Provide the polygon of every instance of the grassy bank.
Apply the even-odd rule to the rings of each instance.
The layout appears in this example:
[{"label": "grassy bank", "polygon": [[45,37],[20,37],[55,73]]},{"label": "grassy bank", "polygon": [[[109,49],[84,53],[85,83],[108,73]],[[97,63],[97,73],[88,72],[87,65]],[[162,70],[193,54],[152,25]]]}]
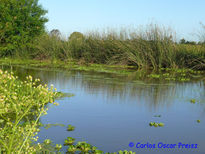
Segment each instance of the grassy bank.
[{"label": "grassy bank", "polygon": [[147,70],[138,70],[135,66],[119,65],[96,64],[80,64],[76,61],[65,61],[57,60],[53,61],[49,60],[40,60],[18,59],[12,59],[7,58],[3,59],[0,59],[0,64],[3,69],[5,67],[3,66],[8,66],[12,68],[13,66],[17,66],[27,68],[39,69],[50,70],[48,69],[57,70],[65,70],[80,71],[84,71],[98,73],[105,73],[109,74],[114,77],[122,77],[122,76],[128,79],[129,80],[141,80],[145,82],[149,82],[158,81],[162,82],[177,81],[193,81],[201,79],[204,80],[204,71],[199,71],[190,69],[168,68],[161,68],[157,70],[145,69]]},{"label": "grassy bank", "polygon": [[38,60],[24,59],[2,58],[4,59],[0,59],[0,65],[15,66],[27,67],[40,68],[56,68],[69,70],[82,71],[90,71],[102,73],[109,73],[122,75],[126,75],[130,74],[135,71],[136,71],[136,68],[132,66],[122,65],[115,65],[97,64],[88,64],[90,63],[84,64],[80,64],[76,61],[72,60],[68,61],[54,60],[56,61],[48,60]]},{"label": "grassy bank", "polygon": [[146,29],[136,30],[112,30],[104,32],[92,32],[84,34],[77,32],[72,33],[69,37],[63,39],[60,35],[52,34],[53,33],[41,35],[38,39],[34,41],[33,46],[28,48],[25,48],[16,52],[13,56],[14,58],[19,57],[25,57],[28,59],[49,60],[55,63],[55,61],[77,61],[78,64],[90,64],[123,65],[135,67],[135,68],[144,70],[147,69],[157,70],[161,68],[188,68],[196,70],[205,70],[205,45],[201,44],[180,44],[176,42],[174,33],[168,29],[154,25],[149,25]]}]

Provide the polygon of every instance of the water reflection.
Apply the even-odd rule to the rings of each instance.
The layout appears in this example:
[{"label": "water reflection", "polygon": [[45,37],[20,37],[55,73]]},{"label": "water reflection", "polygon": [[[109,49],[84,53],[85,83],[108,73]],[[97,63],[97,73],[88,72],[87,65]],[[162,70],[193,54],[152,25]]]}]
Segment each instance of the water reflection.
[{"label": "water reflection", "polygon": [[[182,83],[183,82],[151,83],[145,80],[143,81],[133,80],[133,77],[121,77],[114,75],[99,73],[91,73],[74,71],[70,71],[56,70],[57,71],[49,70],[41,70],[27,69],[19,67],[12,67],[13,71],[23,80],[27,75],[31,75],[35,78],[40,78],[43,82],[49,85],[55,83],[55,87],[56,87],[64,92],[71,92],[75,93],[74,89],[78,89],[92,95],[100,95],[105,98],[105,102],[110,103],[136,103],[140,104],[141,102],[146,103],[146,106],[150,108],[157,108],[161,106],[170,106],[174,99],[184,100],[188,101],[193,98],[203,104],[205,100],[204,90],[205,92],[205,83],[203,80],[199,81]],[[109,101],[113,99],[121,101]],[[4,69],[9,69],[9,67],[4,67]]]}]

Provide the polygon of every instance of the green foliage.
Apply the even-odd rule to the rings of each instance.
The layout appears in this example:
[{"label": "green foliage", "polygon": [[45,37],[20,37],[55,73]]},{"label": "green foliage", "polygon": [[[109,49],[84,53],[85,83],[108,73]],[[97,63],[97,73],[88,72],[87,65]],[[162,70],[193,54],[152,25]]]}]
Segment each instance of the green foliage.
[{"label": "green foliage", "polygon": [[71,131],[75,130],[75,127],[71,125],[68,125],[67,130],[67,131]]},{"label": "green foliage", "polygon": [[196,103],[196,100],[195,99],[191,99],[190,102],[194,104]]},{"label": "green foliage", "polygon": [[197,119],[197,123],[200,123],[202,121],[198,120]]},{"label": "green foliage", "polygon": [[151,122],[149,124],[150,126],[159,127],[157,126],[162,127],[164,126],[164,123],[159,122],[161,123]]},{"label": "green foliage", "polygon": [[58,151],[62,149],[62,145],[60,144],[56,144],[55,148],[57,149],[55,150],[59,150]]},{"label": "green foliage", "polygon": [[176,59],[174,60],[176,65],[176,66],[181,67],[179,66],[186,68],[190,68],[196,70],[205,70],[205,46],[201,45],[200,45],[180,44],[181,45],[177,45],[175,49],[176,51]]},{"label": "green foliage", "polygon": [[46,139],[45,141],[44,139],[44,143],[47,145],[51,144],[51,140],[50,139]]},{"label": "green foliage", "polygon": [[47,12],[38,4],[38,0],[0,0],[0,57],[12,56],[13,55],[22,57],[22,56],[34,59],[49,59],[55,64],[59,59],[63,61],[77,60],[79,64],[85,64],[92,63],[113,65],[114,64],[133,66],[139,69],[152,69],[157,70],[161,68],[188,68],[200,70],[205,70],[205,48],[204,44],[205,40],[204,33],[205,26],[202,24],[201,42],[197,44],[196,42],[186,41],[185,39],[181,39],[180,43],[176,43],[174,39],[174,33],[169,29],[153,24],[148,25],[146,29],[135,30],[125,29],[108,31],[103,33],[93,32],[85,34],[78,32],[73,32],[68,39],[62,39],[62,35],[58,29],[54,29],[49,33],[45,33],[44,24],[48,21],[44,16]]},{"label": "green foliage", "polygon": [[26,50],[27,47],[31,46],[32,41],[38,36],[44,32],[44,25],[48,20],[44,17],[43,17],[47,12],[38,4],[38,0],[0,0],[0,33],[0,56],[3,56],[14,55],[14,52],[18,50],[19,51],[23,49]]},{"label": "green foliage", "polygon": [[71,137],[67,137],[67,138],[66,140],[65,138],[64,145],[73,145],[75,141],[75,139]]},{"label": "green foliage", "polygon": [[33,44],[34,48],[30,51],[31,58],[42,59],[49,59],[53,61],[55,64],[55,60],[58,59],[64,60],[67,59],[73,55],[70,53],[69,46],[68,42],[61,40],[56,34],[54,35],[43,34],[38,38],[37,39],[34,45]]},{"label": "green foliage", "polygon": [[99,150],[95,147],[83,141],[84,142],[79,142],[75,145],[71,145],[67,144],[68,145],[67,152],[69,153],[73,153],[73,154],[78,151],[80,151],[80,153],[92,153],[99,154],[103,154],[103,151]]},{"label": "green foliage", "polygon": [[174,39],[174,33],[169,29],[155,25],[151,24],[147,28],[138,30],[140,31],[124,29],[119,32],[117,31],[109,31],[104,33],[92,32],[85,34],[79,32],[75,32],[71,34],[68,40],[62,38],[60,34],[59,30],[53,29],[49,34],[45,34],[41,35],[33,45],[33,49],[29,50],[31,58],[51,60],[54,65],[58,60],[69,62],[74,60],[78,62],[78,64],[84,64],[88,65],[90,63],[100,64],[117,65],[121,65],[132,66],[139,69],[149,69],[158,70],[162,68],[189,68],[197,70],[205,70],[205,46],[193,43],[188,43],[184,40],[181,41],[181,44],[176,43]]},{"label": "green foliage", "polygon": [[[39,84],[39,79],[32,80],[34,79],[29,75],[24,82],[17,79],[17,77],[13,76],[13,73],[4,72],[0,70],[0,121],[1,119],[0,128],[0,149],[9,154],[12,153],[21,153],[25,151],[29,153],[34,152],[35,148],[32,146],[32,142],[38,140],[37,134],[40,130],[39,118],[43,115],[47,114],[46,104],[50,102],[52,103],[56,96],[58,92],[53,92],[53,86],[49,89],[47,85],[43,85]],[[50,143],[50,140],[46,140],[45,143]]]},{"label": "green foliage", "polygon": [[68,40],[69,40],[69,49],[71,53],[71,58],[78,58],[76,59],[82,58],[82,57],[84,50],[85,45],[84,43],[85,39],[83,34],[79,32],[73,32],[70,36]]},{"label": "green foliage", "polygon": [[48,129],[55,126],[59,126],[64,127],[65,125],[64,124],[60,124],[56,123],[57,124],[46,124],[41,126],[44,126],[45,129]]},{"label": "green foliage", "polygon": [[194,41],[187,41],[183,38],[184,39],[181,39],[179,43],[182,44],[188,44],[194,45],[198,44]]}]

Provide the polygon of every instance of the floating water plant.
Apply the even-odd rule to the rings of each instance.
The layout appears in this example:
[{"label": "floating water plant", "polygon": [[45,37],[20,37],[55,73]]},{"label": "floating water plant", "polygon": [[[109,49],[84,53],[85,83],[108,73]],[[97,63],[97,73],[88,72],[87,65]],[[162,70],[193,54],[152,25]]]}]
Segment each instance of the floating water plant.
[{"label": "floating water plant", "polygon": [[149,124],[150,126],[154,126],[154,122],[150,122]]},{"label": "floating water plant", "polygon": [[51,144],[51,140],[50,139],[46,139],[45,138],[44,143],[47,145]]},{"label": "floating water plant", "polygon": [[68,125],[67,130],[67,131],[71,131],[75,130],[75,127],[71,125]]},{"label": "floating water plant", "polygon": [[78,150],[75,145],[70,145],[67,150],[67,152],[72,153],[74,153]]},{"label": "floating water plant", "polygon": [[190,102],[192,103],[196,103],[196,100],[195,99],[191,99]]},{"label": "floating water plant", "polygon": [[97,149],[97,147],[92,146],[91,151],[93,151],[93,153],[98,154],[103,154],[103,151]]},{"label": "floating water plant", "polygon": [[91,150],[91,145],[85,142],[78,142],[78,144],[76,145],[79,150],[85,153],[86,153]]},{"label": "floating water plant", "polygon": [[62,150],[62,145],[60,144],[56,144],[55,148],[58,152],[61,148]]},{"label": "floating water plant", "polygon": [[67,139],[65,139],[64,144],[65,145],[72,145],[75,141],[75,139],[71,137],[67,137]]},{"label": "floating water plant", "polygon": [[65,125],[64,124],[60,124],[56,123],[57,124],[46,124],[41,126],[44,126],[45,129],[52,128],[50,127],[58,126],[65,127]]},{"label": "floating water plant", "polygon": [[118,151],[118,154],[137,154],[134,152],[125,150],[123,151],[119,150],[121,151]]},{"label": "floating water plant", "polygon": [[158,123],[154,123],[154,127],[158,127],[159,126]]},{"label": "floating water plant", "polygon": [[190,81],[190,78],[179,78],[179,81]]},{"label": "floating water plant", "polygon": [[164,125],[164,123],[162,123],[150,122],[149,124],[150,126],[159,127],[163,127]]},{"label": "floating water plant", "polygon": [[154,117],[161,117],[161,115],[154,115]]},{"label": "floating water plant", "polygon": [[103,154],[103,151],[99,150],[94,150],[92,151],[96,154]]},{"label": "floating water plant", "polygon": [[164,125],[164,123],[159,123],[158,125],[159,127],[163,127]]},{"label": "floating water plant", "polygon": [[160,75],[158,74],[151,74],[149,75],[148,76],[148,77],[155,78],[160,78]]}]

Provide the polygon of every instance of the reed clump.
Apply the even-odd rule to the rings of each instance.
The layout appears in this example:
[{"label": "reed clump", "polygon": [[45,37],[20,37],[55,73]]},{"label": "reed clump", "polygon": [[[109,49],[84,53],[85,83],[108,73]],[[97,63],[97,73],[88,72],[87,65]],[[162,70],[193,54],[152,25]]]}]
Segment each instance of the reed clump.
[{"label": "reed clump", "polygon": [[68,39],[62,39],[58,36],[46,34],[43,35],[36,41],[34,49],[30,51],[30,55],[34,58],[39,59],[49,59],[53,60],[58,59],[65,61],[72,60],[77,60],[80,64],[89,63],[106,64],[117,65],[115,64],[134,66],[139,69],[148,69],[171,68],[189,68],[201,70],[205,70],[205,49],[204,45],[197,45],[181,44],[177,43],[175,38],[175,34],[172,30],[152,24],[143,29],[132,29],[110,30],[103,32],[92,32],[84,34],[77,32],[72,33]]}]

